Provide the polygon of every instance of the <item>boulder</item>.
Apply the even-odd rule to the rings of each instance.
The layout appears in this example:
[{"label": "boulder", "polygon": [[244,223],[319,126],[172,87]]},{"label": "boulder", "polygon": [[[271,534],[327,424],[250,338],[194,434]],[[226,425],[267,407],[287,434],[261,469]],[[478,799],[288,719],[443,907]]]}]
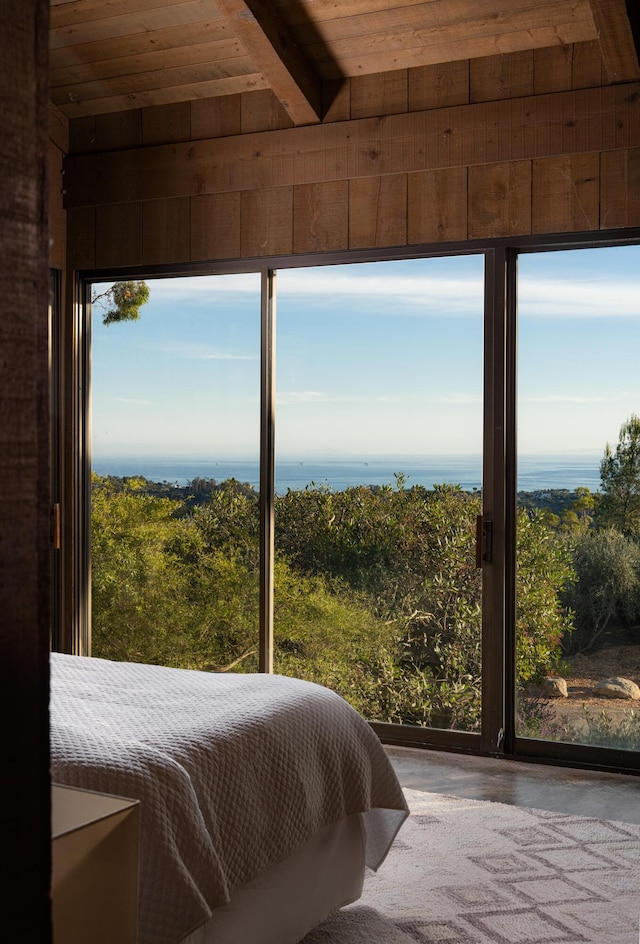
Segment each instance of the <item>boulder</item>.
[{"label": "boulder", "polygon": [[548,677],[544,679],[543,688],[543,693],[546,697],[553,698],[568,698],[568,693],[567,684],[565,679],[558,677]]},{"label": "boulder", "polygon": [[640,700],[640,689],[637,684],[631,680],[620,677],[611,677],[613,678],[603,679],[594,687],[594,694],[601,697],[634,700]]},{"label": "boulder", "polygon": [[568,693],[567,684],[564,678],[557,677],[547,677],[538,683],[530,683],[527,688],[529,696],[547,698],[568,698]]}]

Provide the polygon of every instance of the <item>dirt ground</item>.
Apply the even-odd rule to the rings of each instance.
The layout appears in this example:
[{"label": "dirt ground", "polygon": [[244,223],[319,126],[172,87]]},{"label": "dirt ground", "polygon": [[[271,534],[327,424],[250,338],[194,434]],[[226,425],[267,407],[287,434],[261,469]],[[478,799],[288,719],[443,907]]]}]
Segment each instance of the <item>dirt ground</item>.
[{"label": "dirt ground", "polygon": [[640,645],[615,645],[596,652],[577,655],[566,660],[570,671],[566,676],[568,697],[554,700],[554,706],[558,716],[564,716],[578,728],[583,720],[583,704],[594,717],[605,710],[614,723],[620,720],[631,711],[640,712],[640,702],[609,698],[593,695],[593,688],[601,679],[619,676],[629,679],[640,685]]}]

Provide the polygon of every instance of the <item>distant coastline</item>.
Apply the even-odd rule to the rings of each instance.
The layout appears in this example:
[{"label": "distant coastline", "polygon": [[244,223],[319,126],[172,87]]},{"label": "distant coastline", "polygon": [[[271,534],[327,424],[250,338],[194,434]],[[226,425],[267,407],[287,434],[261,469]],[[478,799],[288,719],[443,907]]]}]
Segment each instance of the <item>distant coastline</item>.
[{"label": "distant coastline", "polygon": [[[397,473],[404,476],[406,486],[420,485],[430,488],[435,484],[447,483],[460,485],[464,490],[470,491],[481,488],[481,465],[479,456],[391,456],[367,458],[361,457],[330,458],[316,457],[287,458],[276,461],[276,491],[283,494],[289,489],[301,489],[309,485],[327,485],[336,491],[358,485],[395,485]],[[257,459],[201,459],[137,457],[98,457],[94,457],[93,470],[101,475],[124,476],[140,475],[151,481],[172,483],[183,486],[197,477],[222,481],[233,478],[259,488],[259,465]],[[571,456],[567,455],[519,456],[517,490],[529,492],[564,489],[572,491],[581,486],[597,491],[600,487],[600,456],[592,455]]]}]

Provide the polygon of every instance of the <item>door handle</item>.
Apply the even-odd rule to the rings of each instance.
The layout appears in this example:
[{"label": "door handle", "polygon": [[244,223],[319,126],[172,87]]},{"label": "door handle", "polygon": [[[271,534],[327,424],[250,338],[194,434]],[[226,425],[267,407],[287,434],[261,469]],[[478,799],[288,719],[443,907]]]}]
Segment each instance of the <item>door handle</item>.
[{"label": "door handle", "polygon": [[487,563],[492,561],[493,547],[493,522],[482,515],[478,515],[476,521],[476,567],[481,568],[483,563]]}]

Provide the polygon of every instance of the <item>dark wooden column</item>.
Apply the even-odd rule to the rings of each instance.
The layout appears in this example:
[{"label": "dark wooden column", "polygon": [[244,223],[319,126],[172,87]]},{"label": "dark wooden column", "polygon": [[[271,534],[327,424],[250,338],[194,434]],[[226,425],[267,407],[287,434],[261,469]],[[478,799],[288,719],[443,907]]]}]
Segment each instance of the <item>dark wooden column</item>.
[{"label": "dark wooden column", "polygon": [[2,859],[0,889],[0,940],[48,944],[50,940],[49,871],[48,668],[49,608],[49,521],[47,324],[48,310],[48,245],[46,160],[48,128],[47,96],[48,0],[2,0],[0,38],[0,686],[2,705]]}]

